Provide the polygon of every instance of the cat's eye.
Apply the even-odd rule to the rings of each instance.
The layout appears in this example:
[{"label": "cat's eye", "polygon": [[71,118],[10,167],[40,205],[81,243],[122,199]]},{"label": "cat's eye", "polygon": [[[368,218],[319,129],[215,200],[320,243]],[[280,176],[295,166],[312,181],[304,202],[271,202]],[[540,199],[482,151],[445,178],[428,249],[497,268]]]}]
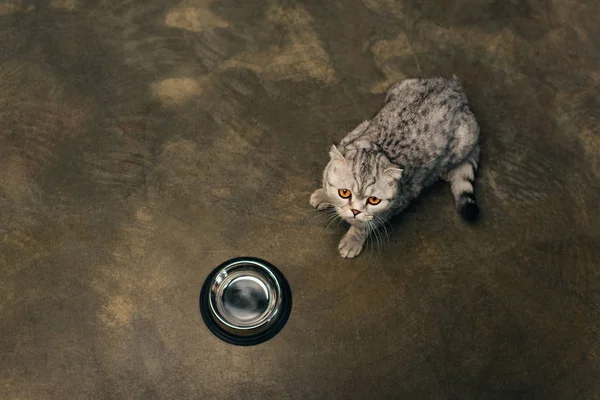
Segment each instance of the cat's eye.
[{"label": "cat's eye", "polygon": [[346,199],[351,197],[351,191],[347,189],[339,189],[338,192],[339,196]]},{"label": "cat's eye", "polygon": [[376,205],[380,203],[381,201],[382,200],[376,197],[372,196],[368,198],[368,203],[372,205]]}]

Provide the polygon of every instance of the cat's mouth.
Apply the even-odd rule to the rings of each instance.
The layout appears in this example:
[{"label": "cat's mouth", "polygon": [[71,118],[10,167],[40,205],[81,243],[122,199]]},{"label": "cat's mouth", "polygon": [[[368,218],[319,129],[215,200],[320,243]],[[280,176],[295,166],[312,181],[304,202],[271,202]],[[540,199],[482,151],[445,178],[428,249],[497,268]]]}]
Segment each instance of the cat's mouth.
[{"label": "cat's mouth", "polygon": [[366,223],[365,221],[358,220],[355,218],[345,218],[346,221],[350,224],[354,226],[361,227],[367,224]]},{"label": "cat's mouth", "polygon": [[353,216],[348,216],[341,213],[338,214],[342,217],[343,221],[344,220],[350,224],[356,226],[362,226],[367,224],[367,221],[362,219],[363,218],[359,219],[357,217]]},{"label": "cat's mouth", "polygon": [[336,205],[336,211],[340,218],[354,226],[362,226],[366,225],[369,218],[371,217],[360,214],[355,215],[350,211],[342,208]]}]

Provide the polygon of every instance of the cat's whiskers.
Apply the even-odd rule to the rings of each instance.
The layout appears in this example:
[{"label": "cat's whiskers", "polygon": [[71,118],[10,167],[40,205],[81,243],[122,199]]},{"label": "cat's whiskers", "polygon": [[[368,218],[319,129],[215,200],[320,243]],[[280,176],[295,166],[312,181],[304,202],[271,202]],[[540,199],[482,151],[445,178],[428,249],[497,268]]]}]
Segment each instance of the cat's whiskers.
[{"label": "cat's whiskers", "polygon": [[377,229],[378,235],[380,239],[380,254],[382,254],[386,247],[386,244],[385,237],[381,230],[379,229]]},{"label": "cat's whiskers", "polygon": [[319,241],[320,241],[325,233],[330,227],[333,223],[337,221],[338,223],[342,220],[338,213],[334,210],[333,211],[333,212],[328,213],[324,222],[328,224],[323,228],[319,237]]},{"label": "cat's whiskers", "polygon": [[306,218],[304,222],[307,224],[314,221],[315,219],[331,215],[329,214],[336,213],[336,211],[332,204],[331,207],[321,210],[312,210],[312,211]]},{"label": "cat's whiskers", "polygon": [[371,221],[366,221],[366,226],[365,231],[366,229],[367,238],[365,242],[365,249],[370,249],[370,255],[372,255],[375,250],[374,240],[370,240],[370,238],[372,230]]},{"label": "cat's whiskers", "polygon": [[[329,213],[328,213],[321,215],[322,219],[321,220],[321,224],[324,224],[331,223],[331,221],[335,220],[336,216],[336,213],[332,212],[331,212]],[[326,229],[327,227],[323,228]]]},{"label": "cat's whiskers", "polygon": [[389,245],[389,235],[387,231],[386,227],[382,219],[374,215],[373,221],[369,225],[369,229],[375,237],[377,241],[378,246],[378,250],[381,251],[384,246]]},{"label": "cat's whiskers", "polygon": [[388,224],[391,228],[393,226],[386,219],[376,216],[374,216],[375,221],[377,222],[379,226],[383,231],[385,235],[387,243],[387,246],[389,246],[390,239],[389,237],[389,233],[387,229]]},{"label": "cat's whiskers", "polygon": [[374,233],[376,237],[377,241],[377,249],[378,253],[380,253],[382,249],[382,247],[380,233],[376,224],[373,224]]},{"label": "cat's whiskers", "polygon": [[375,247],[375,243],[377,246],[377,251],[381,251],[381,246],[379,234],[377,230],[377,227],[373,221],[372,219],[370,222],[369,220],[367,227],[368,231],[370,234],[374,239],[373,247]]}]

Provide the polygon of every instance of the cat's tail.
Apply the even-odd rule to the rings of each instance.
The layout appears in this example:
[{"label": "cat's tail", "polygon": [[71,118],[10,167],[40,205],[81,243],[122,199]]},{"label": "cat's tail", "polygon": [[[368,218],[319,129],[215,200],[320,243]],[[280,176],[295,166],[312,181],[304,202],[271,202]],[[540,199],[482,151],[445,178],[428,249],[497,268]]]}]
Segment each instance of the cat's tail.
[{"label": "cat's tail", "polygon": [[446,179],[451,183],[451,190],[455,200],[456,207],[460,215],[467,220],[471,221],[476,220],[480,212],[475,200],[473,184],[478,166],[479,161],[480,149],[477,145],[469,154],[462,163],[448,172]]}]

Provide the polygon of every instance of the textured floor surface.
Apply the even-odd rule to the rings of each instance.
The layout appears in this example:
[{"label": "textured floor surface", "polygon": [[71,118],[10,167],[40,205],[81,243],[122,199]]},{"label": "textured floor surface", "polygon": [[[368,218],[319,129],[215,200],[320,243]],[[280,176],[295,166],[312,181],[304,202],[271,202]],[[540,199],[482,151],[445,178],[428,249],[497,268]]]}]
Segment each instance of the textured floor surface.
[{"label": "textured floor surface", "polygon": [[[8,399],[600,399],[600,43],[600,3],[593,0],[463,0],[449,1],[337,0],[181,0],[5,0],[0,3],[0,398]],[[435,186],[395,221],[382,251],[375,243],[356,260],[342,260],[335,249],[345,227],[325,222],[308,205],[309,194],[318,187],[329,145],[379,109],[387,86],[401,78],[455,73],[462,80],[482,130],[483,158],[477,188],[484,219],[473,227],[460,222],[447,185]],[[204,277],[221,261],[240,255],[258,256],[275,263],[287,276],[295,295],[293,314],[283,331],[271,341],[249,349],[218,342],[202,323],[196,302]]]}]

